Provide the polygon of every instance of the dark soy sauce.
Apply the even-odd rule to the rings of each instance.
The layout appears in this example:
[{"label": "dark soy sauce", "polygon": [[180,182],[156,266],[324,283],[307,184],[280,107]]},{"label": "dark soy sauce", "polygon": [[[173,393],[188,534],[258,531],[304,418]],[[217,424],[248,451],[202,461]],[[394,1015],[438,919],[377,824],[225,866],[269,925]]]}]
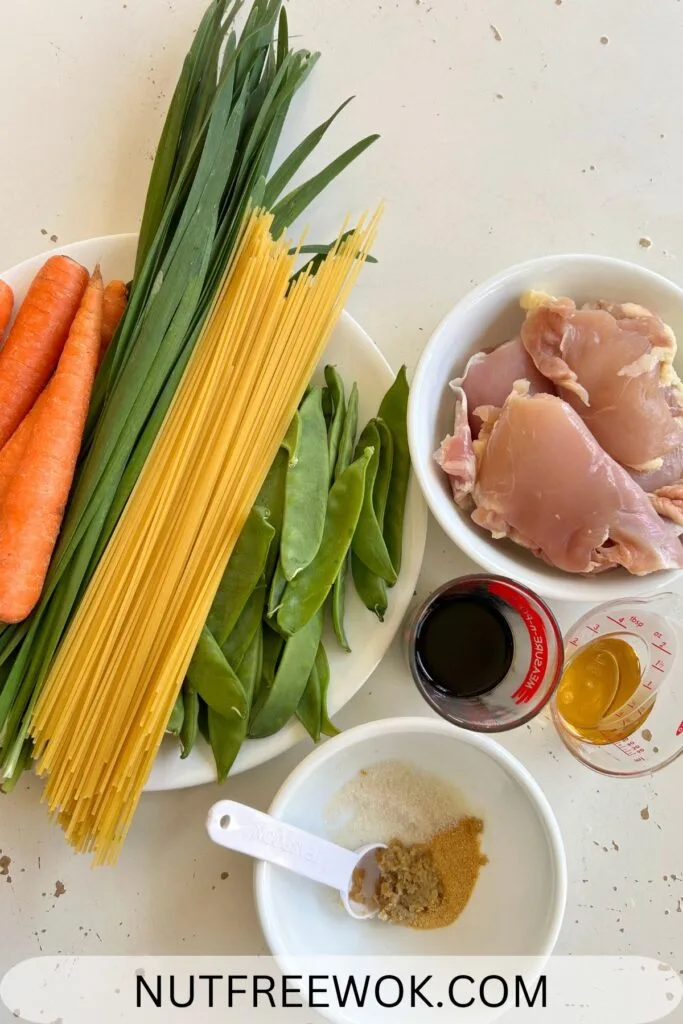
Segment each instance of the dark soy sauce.
[{"label": "dark soy sauce", "polygon": [[495,599],[484,595],[459,593],[440,597],[428,611],[417,630],[415,644],[417,663],[431,685],[449,695],[461,698],[473,698],[487,693],[497,686],[507,675],[512,661],[514,646],[512,632]]}]

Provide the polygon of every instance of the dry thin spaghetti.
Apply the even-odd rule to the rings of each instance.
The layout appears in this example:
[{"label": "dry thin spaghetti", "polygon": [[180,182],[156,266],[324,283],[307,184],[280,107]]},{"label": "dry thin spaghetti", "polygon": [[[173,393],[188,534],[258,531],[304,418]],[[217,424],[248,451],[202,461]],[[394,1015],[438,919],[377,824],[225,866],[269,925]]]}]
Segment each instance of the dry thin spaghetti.
[{"label": "dry thin spaghetti", "polygon": [[32,728],[39,773],[48,775],[44,796],[77,850],[94,850],[96,863],[114,861],[128,830],[190,660],[231,553],[284,434],[374,239],[378,214],[333,248],[314,277],[304,272],[289,286],[295,258],[285,240],[271,238],[272,215],[256,211],[249,219],[218,298],[144,468],[57,655],[33,717]]}]

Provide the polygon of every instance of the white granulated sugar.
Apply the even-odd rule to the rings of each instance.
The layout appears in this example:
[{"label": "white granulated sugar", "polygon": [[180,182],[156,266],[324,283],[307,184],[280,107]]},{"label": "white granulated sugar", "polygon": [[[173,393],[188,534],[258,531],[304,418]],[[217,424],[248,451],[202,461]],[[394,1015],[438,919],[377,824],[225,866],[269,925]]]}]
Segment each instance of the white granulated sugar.
[{"label": "white granulated sugar", "polygon": [[337,843],[351,849],[373,842],[388,842],[393,839],[399,839],[408,844],[426,842],[435,834],[453,824],[470,812],[463,795],[457,788],[437,775],[419,768],[407,762],[392,760],[371,765],[352,778],[332,796],[325,807],[324,814],[330,838]]}]

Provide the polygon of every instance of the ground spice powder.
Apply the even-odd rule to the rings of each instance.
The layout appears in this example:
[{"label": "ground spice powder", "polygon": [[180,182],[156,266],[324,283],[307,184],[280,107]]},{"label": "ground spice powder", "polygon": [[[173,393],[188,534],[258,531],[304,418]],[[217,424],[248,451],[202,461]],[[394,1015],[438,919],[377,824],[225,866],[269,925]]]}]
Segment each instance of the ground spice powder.
[{"label": "ground spice powder", "polygon": [[393,840],[377,857],[381,872],[376,894],[380,919],[421,929],[432,929],[449,926],[459,917],[468,902],[477,881],[481,867],[487,863],[487,858],[481,851],[480,844],[484,821],[478,818],[469,816],[461,818],[456,824],[437,833],[426,843],[409,846],[399,840]]},{"label": "ground spice powder", "polygon": [[416,917],[413,927],[424,929],[445,927],[453,923],[461,914],[470,898],[478,878],[481,867],[488,863],[488,858],[481,852],[480,843],[484,825],[481,819],[474,817],[464,817],[456,825],[436,834],[428,844],[443,884],[443,896],[439,903]]}]

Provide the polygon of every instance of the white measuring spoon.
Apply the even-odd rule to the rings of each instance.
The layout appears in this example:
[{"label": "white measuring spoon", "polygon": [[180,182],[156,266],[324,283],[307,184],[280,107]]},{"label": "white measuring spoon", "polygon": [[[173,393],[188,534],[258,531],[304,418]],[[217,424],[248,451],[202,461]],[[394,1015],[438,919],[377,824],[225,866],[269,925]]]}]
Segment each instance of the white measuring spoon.
[{"label": "white measuring spoon", "polygon": [[[386,848],[383,843],[368,844],[354,852],[290,825],[248,806],[225,799],[212,806],[207,817],[207,833],[216,844],[283,867],[298,874],[338,890],[345,908],[350,915],[358,920],[375,917],[377,909],[374,898],[380,870],[375,855],[377,850]],[[350,891],[354,883],[353,875],[358,867],[363,873],[357,881],[362,885],[363,902],[352,900]]]}]

